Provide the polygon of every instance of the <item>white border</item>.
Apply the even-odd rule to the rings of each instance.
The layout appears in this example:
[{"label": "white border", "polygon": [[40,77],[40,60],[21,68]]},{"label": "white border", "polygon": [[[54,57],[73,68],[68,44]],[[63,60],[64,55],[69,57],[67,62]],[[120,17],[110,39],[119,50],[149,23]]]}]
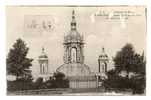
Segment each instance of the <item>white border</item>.
[{"label": "white border", "polygon": [[[146,95],[151,95],[151,58],[151,23],[150,25],[151,20],[151,16],[150,11],[151,13],[151,8],[149,0],[7,0],[3,1],[1,0],[0,3],[0,96],[5,97],[0,99],[2,100],[5,99],[11,99],[15,100],[18,99],[33,99],[33,97],[31,98],[31,96],[29,97],[20,97],[16,98],[12,97],[6,97],[6,72],[5,68],[6,68],[5,61],[6,57],[5,56],[5,42],[6,36],[5,38],[6,31],[5,22],[6,24],[5,15],[5,6],[8,5],[147,5],[147,22],[148,20],[147,27],[147,65],[147,91]],[[112,96],[105,98],[105,96],[100,97],[102,98],[95,97],[97,96],[93,97],[94,98],[87,96],[89,97],[85,97],[85,99],[117,99],[115,100],[120,99],[118,100],[125,99],[136,99],[141,100],[145,98],[139,97],[140,98],[126,96],[124,97],[118,97],[118,99],[115,95],[114,97]],[[56,100],[56,97],[40,97],[39,99],[39,96],[34,98],[39,100],[44,98],[45,99],[54,99]],[[80,99],[76,97],[72,97],[71,96],[67,98],[71,100],[74,99]],[[62,97],[58,97],[57,99],[62,99]]]},{"label": "white border", "polygon": [[52,0],[54,1],[50,0],[5,0],[8,1],[4,3],[9,4],[13,5],[11,4],[20,5],[143,5],[147,4],[148,0]]}]

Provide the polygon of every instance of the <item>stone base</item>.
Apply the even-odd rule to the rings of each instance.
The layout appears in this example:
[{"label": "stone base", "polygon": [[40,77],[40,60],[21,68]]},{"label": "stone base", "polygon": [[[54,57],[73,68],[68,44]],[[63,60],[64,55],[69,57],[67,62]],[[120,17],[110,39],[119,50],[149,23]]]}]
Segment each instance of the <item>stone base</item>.
[{"label": "stone base", "polygon": [[68,77],[69,81],[69,87],[73,89],[75,89],[82,88],[80,89],[84,88],[82,89],[91,88],[97,88],[97,80],[95,76],[71,76],[73,77]]},{"label": "stone base", "polygon": [[67,77],[70,76],[68,77],[75,76],[87,76],[91,74],[91,72],[89,66],[85,65],[87,64],[75,63],[70,63],[68,64],[64,64],[59,67],[59,69],[58,67],[56,71],[64,73]]}]

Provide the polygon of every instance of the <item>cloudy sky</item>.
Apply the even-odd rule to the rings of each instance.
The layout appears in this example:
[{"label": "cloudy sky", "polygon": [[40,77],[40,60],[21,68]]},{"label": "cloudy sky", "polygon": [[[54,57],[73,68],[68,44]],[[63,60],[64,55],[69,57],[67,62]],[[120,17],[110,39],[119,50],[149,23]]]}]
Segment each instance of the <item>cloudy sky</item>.
[{"label": "cloudy sky", "polygon": [[[109,56],[110,59],[115,56],[116,52],[120,50],[126,43],[132,43],[137,53],[142,53],[146,48],[146,24],[145,9],[143,6],[119,7],[114,6],[110,7],[109,6],[105,7],[62,7],[36,6],[32,7],[32,6],[28,7],[24,6],[8,6],[6,8],[7,32],[6,53],[8,53],[10,49],[16,40],[16,39],[21,38],[25,41],[28,47],[30,48],[28,56],[29,57],[34,59],[32,68],[34,76],[39,73],[38,57],[41,53],[42,46],[47,54],[49,58],[49,71],[52,72],[56,70],[56,68],[63,64],[63,57],[64,51],[63,44],[63,39],[64,35],[68,34],[70,29],[70,24],[72,11],[74,8],[76,17],[77,25],[77,29],[80,34],[83,34],[85,42],[84,53],[85,59],[85,63],[90,66],[92,71],[97,71],[98,67],[98,63],[97,61],[98,57],[101,53],[101,48],[104,47],[106,52]],[[35,28],[34,25],[38,25]]]}]

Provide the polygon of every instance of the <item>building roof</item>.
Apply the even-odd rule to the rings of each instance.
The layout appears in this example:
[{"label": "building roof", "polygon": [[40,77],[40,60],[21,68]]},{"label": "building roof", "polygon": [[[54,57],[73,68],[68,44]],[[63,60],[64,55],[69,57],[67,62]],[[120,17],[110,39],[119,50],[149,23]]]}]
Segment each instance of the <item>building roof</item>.
[{"label": "building roof", "polygon": [[40,59],[47,58],[48,58],[48,57],[44,51],[44,48],[42,48],[42,52],[40,56],[39,57]]},{"label": "building roof", "polygon": [[83,35],[82,37],[78,31],[77,32],[76,26],[75,13],[73,9],[72,15],[71,28],[71,29],[65,37],[64,39],[64,43],[78,42],[83,42]]},{"label": "building roof", "polygon": [[69,35],[66,35],[64,39],[64,43],[77,42],[83,42],[83,38],[80,34],[80,32],[79,34],[77,30],[72,30],[67,34]]},{"label": "building roof", "polygon": [[62,72],[63,73],[68,77],[69,75],[69,77],[74,76],[89,76],[91,73],[89,66],[85,65],[86,64],[76,63],[70,63],[68,64],[64,64],[62,65],[58,68],[57,69],[58,72]]},{"label": "building roof", "polygon": [[104,47],[103,46],[101,54],[99,56],[99,60],[104,60],[102,59],[107,60],[108,60],[108,56],[105,51]]}]

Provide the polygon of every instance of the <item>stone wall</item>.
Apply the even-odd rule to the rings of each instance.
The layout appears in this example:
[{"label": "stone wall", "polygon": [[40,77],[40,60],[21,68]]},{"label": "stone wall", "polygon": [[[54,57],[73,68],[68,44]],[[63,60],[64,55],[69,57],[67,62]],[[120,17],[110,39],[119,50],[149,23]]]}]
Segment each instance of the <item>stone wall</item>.
[{"label": "stone wall", "polygon": [[72,88],[97,88],[97,79],[93,76],[80,76],[82,77],[78,76],[74,76],[76,77],[70,77],[69,80],[69,87]]}]

